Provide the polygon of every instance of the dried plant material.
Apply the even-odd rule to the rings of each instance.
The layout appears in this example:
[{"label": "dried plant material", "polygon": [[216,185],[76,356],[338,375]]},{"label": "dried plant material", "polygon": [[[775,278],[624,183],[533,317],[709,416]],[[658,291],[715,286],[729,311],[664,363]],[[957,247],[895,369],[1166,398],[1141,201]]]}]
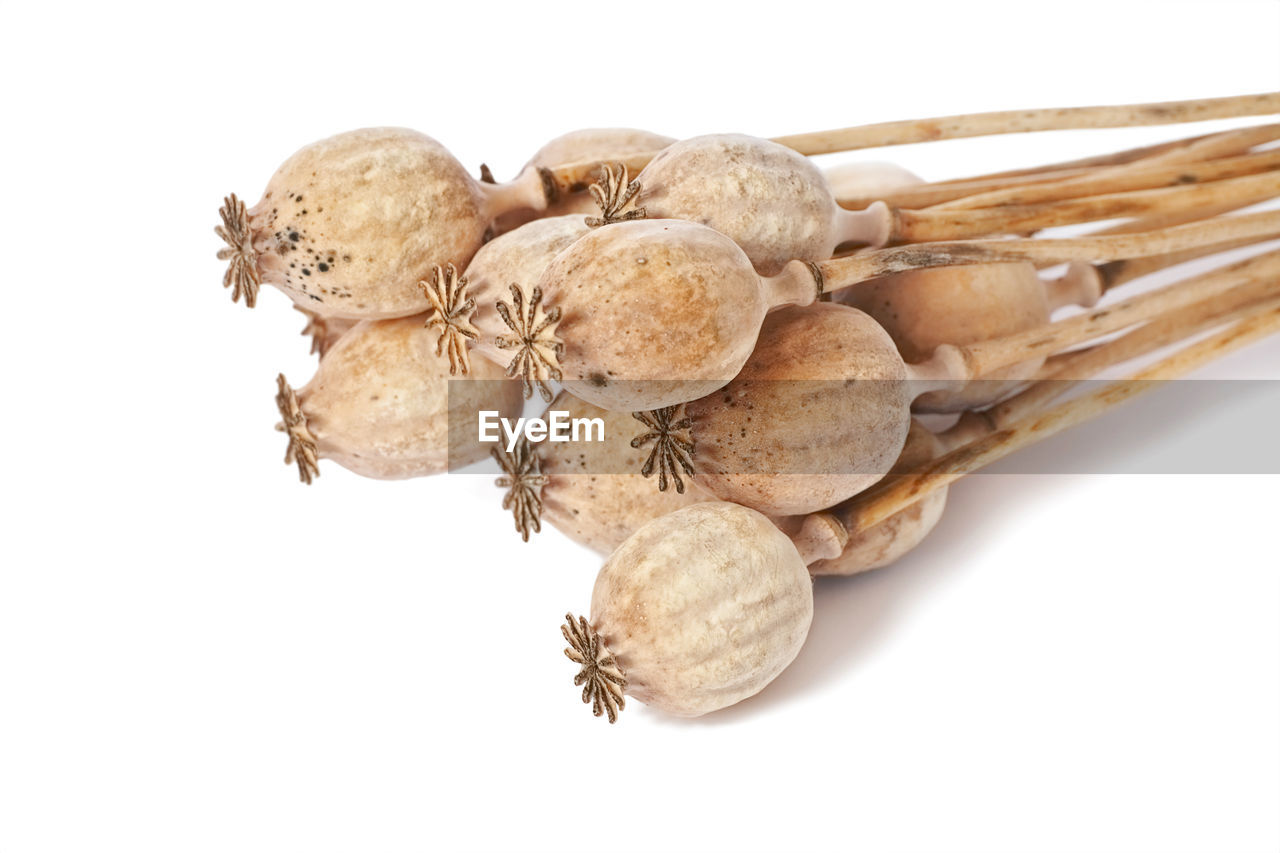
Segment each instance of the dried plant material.
[{"label": "dried plant material", "polygon": [[341,336],[360,321],[355,320],[336,318],[327,318],[310,311],[302,306],[294,305],[294,309],[304,315],[307,321],[300,334],[311,338],[310,354],[318,354],[322,359]]},{"label": "dried plant material", "polygon": [[790,260],[824,260],[831,257],[836,247],[844,243],[883,245],[892,223],[887,206],[873,203],[865,212],[840,209],[822,171],[802,155],[767,140],[739,134],[714,134],[683,140],[664,149],[638,176],[641,187],[636,203],[642,205],[652,219],[685,219],[709,226],[737,243],[762,275],[776,275]]},{"label": "dried plant material", "polygon": [[680,476],[680,470],[692,478],[695,472],[692,459],[696,447],[689,433],[693,422],[684,415],[684,404],[649,411],[633,413],[633,417],[648,427],[649,431],[631,439],[632,448],[641,448],[652,442],[653,447],[641,469],[641,474],[647,478],[658,470],[658,491],[666,491],[669,477],[674,482],[676,493],[685,493],[685,485]]},{"label": "dried plant material", "polygon": [[583,686],[582,700],[584,704],[590,704],[594,715],[598,717],[606,713],[609,723],[615,723],[619,712],[625,708],[624,690],[626,686],[625,676],[599,635],[583,617],[574,618],[572,614],[565,614],[565,624],[561,626],[562,634],[570,647],[565,650],[566,657],[582,667],[574,679],[575,686]]},{"label": "dried plant material", "polygon": [[476,310],[470,319],[479,332],[479,338],[471,347],[472,353],[506,368],[512,360],[511,352],[498,348],[496,339],[508,337],[512,330],[499,313],[497,304],[507,298],[513,285],[523,293],[531,293],[538,285],[540,277],[555,256],[590,230],[581,216],[566,215],[536,219],[493,239],[478,252],[466,271],[469,296],[476,301]]},{"label": "dried plant material", "polygon": [[433,266],[450,262],[463,266],[480,248],[495,218],[507,211],[546,208],[541,178],[535,173],[518,182],[494,185],[477,181],[439,142],[418,132],[401,128],[368,128],[339,134],[308,145],[291,156],[272,176],[260,201],[248,210],[229,197],[221,235],[230,245],[219,256],[232,261],[224,280],[253,305],[259,283],[281,288],[294,302],[324,316],[366,319],[396,318],[424,312],[430,306],[417,283],[429,279]]},{"label": "dried plant material", "polygon": [[968,239],[1003,233],[1030,233],[1045,228],[1134,216],[1194,214],[1202,210],[1231,205],[1244,206],[1280,195],[1280,172],[1266,171],[1261,173],[1185,185],[1099,194],[1031,204],[1010,204],[972,209],[931,208],[924,210],[893,209],[892,228],[887,243],[917,243]]},{"label": "dried plant material", "polygon": [[1162,380],[1176,379],[1214,360],[1280,331],[1280,297],[1271,297],[1221,331],[1183,348],[1136,372],[1126,379],[1108,383],[1087,394],[1073,398],[960,447],[860,496],[851,504],[847,525],[851,536],[861,533],[962,477],[1017,451],[1091,419],[1128,400],[1159,387]]},{"label": "dried plant material", "polygon": [[970,376],[955,347],[940,347],[929,361],[906,365],[886,331],[865,313],[839,303],[818,303],[774,311],[765,320],[754,352],[736,378],[721,390],[686,404],[690,435],[699,452],[694,482],[713,495],[776,516],[816,512],[851,497],[881,479],[897,460],[909,432],[911,402],[920,395],[960,385]]},{"label": "dried plant material", "polygon": [[807,636],[813,613],[812,581],[796,548],[765,516],[747,508],[722,501],[690,505],[645,524],[615,550],[601,569],[592,592],[590,622],[578,621],[576,630],[585,635],[584,624],[609,641],[608,649],[591,647],[588,635],[580,639],[583,661],[612,657],[625,681],[624,685],[603,678],[601,700],[607,700],[611,685],[658,709],[678,716],[697,716],[731,705],[760,691],[794,659]]},{"label": "dried plant material", "polygon": [[[595,175],[602,164],[618,162],[622,158],[637,154],[657,151],[675,142],[673,138],[643,130],[631,128],[587,128],[569,132],[553,139],[540,148],[523,168],[521,173],[536,172],[546,181],[549,202],[543,217],[575,215],[578,223],[583,225],[583,217],[598,215],[599,208],[589,191],[592,178],[576,183],[559,185],[551,169],[569,163],[591,162],[590,174]],[[528,222],[537,214],[529,212],[504,215],[497,221],[498,234],[506,233]]]},{"label": "dried plant material", "polygon": [[624,221],[645,218],[646,211],[642,206],[629,211],[622,211],[642,187],[639,180],[629,180],[628,172],[625,164],[616,164],[612,167],[603,164],[600,169],[600,180],[590,185],[589,190],[600,211],[600,217],[586,217],[585,224],[593,228]]},{"label": "dried plant material", "polygon": [[311,380],[295,394],[319,459],[329,459],[358,474],[379,479],[400,479],[430,475],[486,458],[492,445],[478,441],[476,424],[480,411],[498,411],[500,417],[516,417],[524,404],[519,383],[506,378],[500,367],[478,359],[466,377],[451,378],[446,361],[435,354],[437,334],[426,326],[422,315],[390,320],[363,321],[344,333],[325,355]]},{"label": "dried plant material", "polygon": [[503,500],[502,507],[512,512],[517,530],[526,543],[529,539],[531,532],[540,532],[542,507],[541,490],[548,480],[547,476],[542,474],[540,460],[529,441],[522,435],[511,452],[497,448],[491,449],[491,454],[505,473],[495,481],[497,486],[508,490]]},{"label": "dried plant material", "polygon": [[451,375],[461,374],[466,375],[471,371],[467,342],[477,340],[479,336],[478,330],[471,324],[470,319],[476,308],[475,300],[467,296],[467,280],[459,277],[453,263],[443,269],[437,265],[434,269],[431,283],[418,282],[431,306],[426,328],[440,328],[435,354],[439,356],[447,349]]},{"label": "dried plant material", "polygon": [[518,285],[511,285],[511,306],[502,300],[497,303],[496,310],[507,327],[515,333],[514,337],[499,336],[495,341],[497,348],[517,350],[507,367],[507,375],[521,379],[526,400],[531,396],[535,385],[545,401],[551,401],[552,393],[547,384],[548,380],[559,381],[562,377],[559,360],[565,346],[556,336],[556,327],[562,312],[556,307],[544,310],[542,306],[542,289],[535,286],[526,307],[524,294]]},{"label": "dried plant material", "polygon": [[257,264],[257,253],[253,247],[253,236],[245,204],[234,193],[224,199],[224,203],[219,212],[223,224],[215,228],[215,232],[228,245],[217,253],[217,259],[230,261],[223,279],[223,286],[232,288],[233,303],[243,294],[246,306],[250,308],[255,307],[261,279]]},{"label": "dried plant material", "polygon": [[1280,113],[1280,92],[1254,95],[1141,104],[1000,111],[879,123],[835,130],[778,137],[773,140],[808,156],[842,151],[1001,134],[1073,129],[1151,126]]},{"label": "dried plant material", "polygon": [[[1049,324],[1052,312],[1066,303],[1092,307],[1101,295],[1101,281],[1091,265],[1079,264],[1066,276],[1047,283],[1040,279],[1033,264],[1026,263],[961,266],[910,271],[877,279],[835,293],[836,300],[870,314],[889,334],[906,362],[924,361],[942,344],[968,345]],[[952,412],[987,406],[1036,373],[1043,360],[1040,356],[983,374],[980,379],[956,389],[923,395],[913,403],[917,412]]]},{"label": "dried plant material", "polygon": [[302,411],[295,393],[282,373],[277,376],[278,391],[276,397],[277,408],[284,421],[275,428],[287,434],[289,441],[284,461],[286,465],[296,463],[301,481],[310,485],[314,477],[319,475],[316,439],[308,429],[306,417]]},{"label": "dried plant material", "polygon": [[[542,520],[579,543],[606,556],[646,522],[694,503],[717,500],[691,482],[683,494],[671,489],[659,491],[640,472],[647,454],[630,443],[637,424],[631,414],[603,410],[561,391],[548,405],[548,412],[561,411],[570,419],[587,423],[591,441],[542,442],[534,446],[548,483],[541,488]],[[598,420],[601,437],[590,424]]]}]

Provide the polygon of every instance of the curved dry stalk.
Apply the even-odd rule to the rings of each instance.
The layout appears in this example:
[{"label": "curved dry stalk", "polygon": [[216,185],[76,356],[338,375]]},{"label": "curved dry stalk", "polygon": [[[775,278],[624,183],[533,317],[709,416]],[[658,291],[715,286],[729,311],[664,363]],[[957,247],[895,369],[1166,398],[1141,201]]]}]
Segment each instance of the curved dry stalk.
[{"label": "curved dry stalk", "polygon": [[649,431],[631,439],[630,446],[639,449],[652,441],[653,447],[641,469],[642,476],[648,478],[658,469],[658,490],[666,492],[669,476],[674,483],[677,493],[684,494],[685,485],[680,475],[681,469],[687,476],[694,477],[695,471],[692,460],[695,450],[695,444],[690,433],[692,420],[684,416],[684,404],[643,412],[634,412],[632,416],[648,427]]},{"label": "curved dry stalk", "polygon": [[540,532],[540,517],[542,509],[541,489],[550,479],[541,472],[540,459],[527,439],[522,434],[511,452],[494,448],[490,452],[505,474],[495,480],[497,486],[508,489],[501,506],[512,511],[516,529],[521,535],[523,541],[528,542],[531,532]]},{"label": "curved dry stalk", "polygon": [[1166,254],[1231,243],[1245,239],[1259,240],[1280,237],[1280,212],[1265,212],[1217,219],[1139,233],[1065,239],[1017,239],[933,242],[862,251],[814,265],[828,292],[874,278],[908,270],[967,264],[1029,262],[1046,265],[1082,260],[1096,263]]},{"label": "curved dry stalk", "polygon": [[645,218],[646,214],[645,208],[637,208],[623,213],[623,209],[641,189],[640,180],[630,180],[627,168],[624,163],[616,163],[612,168],[608,165],[600,165],[600,180],[590,185],[589,190],[601,212],[601,217],[585,217],[585,224],[593,228],[615,223]]},{"label": "curved dry stalk", "polygon": [[959,210],[932,208],[917,211],[894,209],[890,242],[903,243],[964,239],[1002,233],[1027,233],[1046,228],[1102,220],[1152,214],[1164,215],[1199,211],[1227,204],[1247,205],[1280,196],[1280,169],[1257,174],[1200,184],[1111,193],[1046,203]]},{"label": "curved dry stalk", "polygon": [[627,683],[624,673],[600,636],[584,617],[575,617],[567,612],[561,631],[569,647],[564,650],[567,657],[581,667],[574,679],[575,686],[583,686],[582,700],[584,704],[591,704],[593,713],[597,717],[606,715],[611,724],[616,722],[619,711],[625,709],[624,691]]},{"label": "curved dry stalk", "polygon": [[243,293],[247,307],[254,308],[261,281],[261,276],[257,266],[257,253],[253,246],[253,236],[245,204],[234,193],[224,199],[224,203],[219,212],[223,224],[214,228],[216,233],[228,245],[217,252],[218,259],[230,261],[223,279],[223,286],[232,288],[233,302],[238,301]]},{"label": "curved dry stalk", "polygon": [[459,277],[456,269],[451,262],[444,269],[435,264],[431,283],[420,281],[419,286],[430,304],[430,315],[425,324],[426,328],[441,327],[435,354],[439,356],[447,349],[451,376],[459,372],[464,375],[469,374],[471,368],[466,340],[475,341],[479,339],[479,331],[471,324],[470,319],[476,308],[475,300],[467,295],[468,279]]},{"label": "curved dry stalk", "polygon": [[310,485],[314,477],[319,476],[317,446],[316,439],[309,431],[305,414],[301,409],[296,393],[287,382],[282,372],[277,378],[278,391],[276,397],[276,405],[284,422],[276,425],[276,429],[287,434],[289,442],[284,459],[286,465],[296,463],[301,481]]},{"label": "curved dry stalk", "polygon": [[1112,128],[1162,125],[1280,113],[1280,92],[1241,96],[1141,104],[1000,111],[881,123],[778,137],[772,140],[806,155],[810,155],[972,137],[1055,130]]},{"label": "curved dry stalk", "polygon": [[1177,379],[1211,361],[1280,331],[1280,299],[1274,299],[1250,311],[1248,317],[1237,321],[1225,330],[1189,346],[1135,373],[1127,379],[1109,383],[1090,393],[1059,404],[1041,414],[1020,421],[1014,425],[962,446],[917,469],[874,487],[855,499],[847,516],[850,536],[858,535],[939,489],[1014,452],[1088,420],[1159,385],[1155,380]]},{"label": "curved dry stalk", "polygon": [[515,337],[498,336],[495,340],[497,348],[517,350],[505,372],[508,377],[520,376],[522,382],[524,397],[529,400],[535,385],[544,401],[550,402],[553,396],[546,381],[559,381],[562,377],[559,361],[565,345],[556,337],[556,330],[561,314],[559,306],[543,310],[541,289],[535,285],[526,309],[524,294],[517,285],[511,284],[512,305],[500,300],[494,306],[507,327],[515,333]]}]

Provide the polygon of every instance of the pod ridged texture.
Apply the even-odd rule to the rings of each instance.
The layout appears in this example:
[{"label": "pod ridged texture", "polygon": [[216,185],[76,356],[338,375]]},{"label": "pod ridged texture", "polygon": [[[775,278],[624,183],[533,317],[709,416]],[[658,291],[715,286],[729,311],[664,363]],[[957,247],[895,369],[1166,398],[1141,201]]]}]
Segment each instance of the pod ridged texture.
[{"label": "pod ridged texture", "polygon": [[628,694],[663,711],[680,716],[696,716],[731,705],[760,691],[796,657],[807,635],[813,613],[812,584],[808,573],[792,542],[760,513],[728,503],[705,503],[687,507],[646,524],[618,548],[601,569],[592,594],[591,619],[626,675]]}]

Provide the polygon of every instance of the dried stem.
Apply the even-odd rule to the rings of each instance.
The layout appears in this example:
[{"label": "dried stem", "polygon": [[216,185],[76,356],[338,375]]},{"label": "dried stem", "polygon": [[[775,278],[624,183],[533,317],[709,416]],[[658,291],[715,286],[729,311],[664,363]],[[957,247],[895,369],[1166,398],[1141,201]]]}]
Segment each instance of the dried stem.
[{"label": "dried stem", "polygon": [[1100,277],[1104,291],[1108,291],[1134,280],[1189,261],[1218,254],[1249,245],[1255,245],[1271,238],[1243,238],[1238,240],[1215,246],[1203,247],[1160,255],[1108,262],[1095,266]]},{"label": "dried stem", "polygon": [[257,253],[253,246],[253,236],[245,204],[234,194],[224,198],[224,203],[219,212],[223,224],[215,228],[215,233],[228,245],[217,252],[218,259],[230,261],[223,279],[223,286],[232,288],[233,303],[243,294],[246,306],[251,308],[255,306],[261,278],[257,265]]},{"label": "dried stem", "polygon": [[1096,170],[1088,174],[1065,180],[972,195],[929,208],[930,213],[945,210],[969,210],[1007,205],[1021,205],[1060,201],[1091,196],[1203,183],[1247,176],[1280,168],[1280,150],[1270,150],[1261,152],[1194,163],[1181,162],[1150,164],[1144,161],[1124,166]]},{"label": "dried stem", "polygon": [[562,634],[570,646],[565,651],[566,656],[581,667],[574,679],[575,686],[583,686],[582,701],[591,705],[595,717],[606,715],[611,724],[616,722],[619,712],[625,708],[624,692],[627,682],[624,673],[598,633],[584,617],[565,614],[565,624],[561,626]]},{"label": "dried stem", "polygon": [[855,499],[848,516],[851,536],[859,534],[963,476],[1021,449],[1088,420],[1157,386],[1156,380],[1174,379],[1260,339],[1280,331],[1280,305],[1270,299],[1267,304],[1224,330],[1138,371],[1128,379],[1110,383],[1090,393],[1061,403],[1042,414],[1022,420],[1015,425],[963,446],[911,472],[877,486]]},{"label": "dried stem", "polygon": [[1041,184],[1057,184],[1093,176],[1120,167],[1150,167],[1180,163],[1190,163],[1243,155],[1255,146],[1280,138],[1280,124],[1268,124],[1189,138],[1070,162],[905,187],[874,197],[841,198],[841,206],[859,209],[879,199],[900,208],[920,209],[991,192],[1029,188]]},{"label": "dried stem", "polygon": [[907,270],[969,264],[1030,262],[1045,265],[1080,260],[1099,262],[1152,256],[1232,243],[1244,239],[1265,239],[1280,237],[1280,212],[1265,212],[1200,222],[1135,234],[1065,239],[1020,239],[924,243],[858,252],[849,256],[815,264],[828,292],[867,280]]},{"label": "dried stem", "polygon": [[316,440],[309,430],[306,417],[300,406],[296,393],[287,382],[282,372],[277,378],[278,391],[276,397],[277,408],[283,420],[282,424],[277,424],[276,429],[287,434],[289,442],[284,459],[286,465],[296,463],[301,481],[310,485],[314,477],[319,476],[317,446]]},{"label": "dried stem", "polygon": [[666,492],[669,476],[674,483],[677,493],[684,494],[685,485],[680,475],[681,470],[691,478],[695,473],[692,460],[695,450],[695,445],[690,432],[692,425],[691,419],[684,416],[684,403],[651,411],[632,413],[634,417],[650,430],[632,439],[631,447],[639,449],[652,441],[653,447],[641,470],[642,475],[647,478],[658,470],[658,489]]},{"label": "dried stem", "polygon": [[1133,297],[1121,302],[1020,332],[957,348],[972,376],[980,377],[1022,361],[1059,352],[1085,341],[1095,339],[1217,296],[1238,286],[1271,283],[1280,273],[1280,250],[1261,255]]},{"label": "dried stem", "polygon": [[[1005,111],[883,123],[779,137],[771,140],[806,155],[811,155],[967,137],[1051,130],[1151,126],[1280,113],[1280,92],[1241,96],[1148,104]],[[543,170],[548,197],[587,186],[600,165],[599,161],[581,161]],[[618,159],[631,171],[639,173],[659,151],[655,150]],[[1063,167],[1103,164],[1126,161],[1111,154],[1074,162]],[[1143,153],[1181,144],[1176,142],[1138,150]]]},{"label": "dried stem", "polygon": [[1123,217],[1198,211],[1227,204],[1251,204],[1280,195],[1280,170],[1215,181],[1203,184],[1112,193],[1045,203],[964,210],[933,208],[917,211],[896,209],[890,242],[901,243],[962,239],[1009,232],[1030,232],[1045,228]]},{"label": "dried stem", "polygon": [[1017,394],[983,412],[982,416],[992,430],[1006,428],[1039,411],[1084,381],[1113,366],[1138,358],[1212,328],[1241,319],[1258,311],[1261,303],[1275,301],[1279,292],[1274,278],[1263,282],[1247,282],[1225,293],[1161,315],[1120,337],[1082,351],[1067,353],[1056,362],[1053,370]]},{"label": "dried stem", "polygon": [[981,136],[1069,129],[1092,129],[1162,125],[1280,113],[1280,92],[1232,97],[1142,104],[1002,111],[880,123],[819,132],[777,137],[773,141],[809,155]]},{"label": "dried stem", "polygon": [[456,268],[451,262],[443,270],[439,265],[435,265],[431,284],[420,280],[419,285],[430,304],[429,317],[425,324],[426,328],[441,327],[435,354],[439,356],[447,349],[451,376],[460,373],[466,376],[471,371],[467,345],[468,340],[475,341],[479,339],[479,333],[469,320],[476,308],[475,300],[467,295],[468,280],[458,276]]},{"label": "dried stem", "polygon": [[523,541],[528,542],[531,532],[540,532],[540,517],[542,509],[541,489],[550,479],[541,472],[540,459],[528,439],[521,435],[511,452],[495,448],[490,452],[505,474],[495,481],[497,486],[508,489],[501,506],[512,511],[516,529],[521,535]]}]

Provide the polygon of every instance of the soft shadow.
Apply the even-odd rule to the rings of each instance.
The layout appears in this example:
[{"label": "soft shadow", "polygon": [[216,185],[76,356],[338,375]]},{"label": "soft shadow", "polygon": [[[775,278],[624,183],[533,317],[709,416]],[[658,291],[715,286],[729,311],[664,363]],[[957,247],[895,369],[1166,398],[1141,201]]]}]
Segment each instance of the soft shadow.
[{"label": "soft shadow", "polygon": [[864,661],[872,657],[899,621],[904,609],[940,588],[949,579],[980,568],[969,556],[991,537],[1016,524],[1020,514],[1040,494],[1059,489],[1072,480],[1052,476],[977,475],[953,486],[944,515],[929,537],[894,565],[848,577],[825,577],[815,580],[815,612],[809,636],[795,661],[761,693],[728,708],[699,718],[686,719],[655,713],[649,716],[656,725],[730,725],[784,706],[797,697],[823,688],[824,683],[842,681]]}]

